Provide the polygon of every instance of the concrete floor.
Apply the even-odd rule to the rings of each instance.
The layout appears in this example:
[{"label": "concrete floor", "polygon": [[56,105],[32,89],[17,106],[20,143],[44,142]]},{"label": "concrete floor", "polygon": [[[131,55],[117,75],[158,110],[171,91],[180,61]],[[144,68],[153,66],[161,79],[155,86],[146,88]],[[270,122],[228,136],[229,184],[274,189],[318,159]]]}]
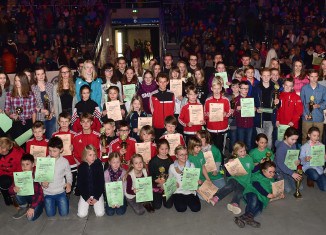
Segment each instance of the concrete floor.
[{"label": "concrete floor", "polygon": [[120,217],[116,216],[111,217],[105,216],[101,218],[96,218],[92,207],[88,219],[80,219],[76,216],[78,197],[71,196],[70,214],[66,217],[62,217],[46,218],[45,212],[36,222],[29,222],[24,218],[16,221],[10,217],[16,212],[13,206],[5,206],[1,195],[0,204],[0,219],[2,226],[0,234],[7,235],[27,235],[31,234],[54,235],[97,234],[95,235],[108,234],[158,235],[179,234],[195,235],[228,234],[239,234],[243,235],[250,234],[278,235],[289,234],[301,235],[314,234],[326,234],[326,193],[321,192],[316,188],[309,188],[305,187],[302,191],[303,199],[296,199],[291,195],[287,195],[285,199],[273,202],[269,206],[263,213],[257,217],[257,221],[261,222],[261,228],[257,229],[246,226],[245,228],[241,229],[236,226],[233,221],[234,215],[226,209],[226,205],[230,199],[229,197],[220,202],[214,207],[202,201],[202,210],[196,214],[189,211],[182,213],[177,213],[174,208],[170,209],[163,208],[152,214],[147,213],[142,216],[136,216],[129,206],[126,215]]}]

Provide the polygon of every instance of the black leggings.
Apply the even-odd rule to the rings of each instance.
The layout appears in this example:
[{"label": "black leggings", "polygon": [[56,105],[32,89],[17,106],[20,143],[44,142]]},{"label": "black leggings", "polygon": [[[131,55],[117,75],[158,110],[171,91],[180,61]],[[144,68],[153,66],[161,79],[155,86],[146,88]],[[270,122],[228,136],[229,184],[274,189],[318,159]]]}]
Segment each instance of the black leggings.
[{"label": "black leggings", "polygon": [[177,211],[178,212],[185,212],[187,209],[188,206],[192,212],[197,212],[201,210],[201,204],[199,199],[198,196],[197,196],[193,194],[186,195],[182,194],[173,194],[173,201],[175,208]]}]

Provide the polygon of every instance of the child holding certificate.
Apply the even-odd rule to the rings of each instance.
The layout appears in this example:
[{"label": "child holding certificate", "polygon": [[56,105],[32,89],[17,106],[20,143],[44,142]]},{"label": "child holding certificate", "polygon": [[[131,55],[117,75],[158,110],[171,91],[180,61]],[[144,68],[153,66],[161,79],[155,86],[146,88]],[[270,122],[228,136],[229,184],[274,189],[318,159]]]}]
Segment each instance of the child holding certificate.
[{"label": "child holding certificate", "polygon": [[[41,185],[37,182],[33,182],[33,188],[34,194],[32,195],[22,196],[18,195],[21,190],[20,188],[14,185],[13,184],[9,190],[10,194],[15,194],[16,199],[19,205],[19,209],[15,215],[13,215],[14,220],[15,219],[19,219],[26,215],[28,220],[33,221],[34,221],[42,214],[44,205],[44,200],[43,191]],[[21,164],[21,168],[23,172],[29,171],[32,172],[35,165],[34,164],[34,158],[32,155],[28,154],[24,154],[20,160]]]},{"label": "child holding certificate", "polygon": [[157,149],[158,153],[155,157],[151,159],[148,165],[149,175],[152,176],[153,186],[153,205],[154,209],[160,209],[163,203],[164,207],[169,208],[173,206],[172,200],[166,200],[163,196],[163,194],[164,190],[163,185],[168,177],[168,170],[170,166],[173,162],[171,158],[169,156],[169,145],[168,141],[164,139],[160,139],[157,144]]},{"label": "child holding certificate", "polygon": [[[122,99],[127,102],[125,102],[126,109],[129,111],[130,109],[130,100],[128,96],[130,96],[131,95],[127,93],[125,85],[129,85],[133,84],[135,85],[135,89],[133,92],[134,95],[137,92],[138,88],[138,79],[136,74],[134,68],[130,67],[128,68],[127,68],[121,80],[122,88],[122,92],[121,90],[122,95]],[[127,98],[128,100],[125,99]]]},{"label": "child holding certificate", "polygon": [[45,127],[43,122],[41,121],[37,121],[33,124],[32,129],[32,130],[34,138],[27,141],[26,144],[26,152],[33,155],[36,161],[37,157],[46,157],[48,154],[48,150],[47,146],[48,144],[48,140],[44,138],[45,131]]},{"label": "child holding certificate", "polygon": [[149,101],[150,103],[150,95],[153,91],[157,90],[157,85],[154,79],[154,76],[152,72],[148,70],[147,69],[143,76],[143,80],[142,83],[139,84],[139,88],[137,92],[138,95],[141,96],[143,102],[143,106],[144,110],[147,114],[151,114],[150,106]]},{"label": "child holding certificate", "polygon": [[211,88],[213,95],[206,100],[204,109],[205,119],[207,126],[207,130],[210,132],[214,145],[218,147],[221,152],[223,152],[224,146],[224,137],[228,129],[228,118],[230,115],[230,103],[227,98],[223,96],[222,92],[224,89],[218,77],[213,79]]},{"label": "child holding certificate", "polygon": [[264,133],[261,133],[257,135],[255,141],[258,147],[250,151],[249,154],[253,159],[254,164],[257,165],[266,161],[266,160],[270,160],[273,161],[274,159],[274,155],[272,151],[268,148],[267,147],[268,138],[267,137]]},{"label": "child holding certificate", "polygon": [[104,207],[104,200],[103,196],[104,188],[104,176],[103,167],[101,161],[97,157],[97,153],[96,148],[92,145],[87,145],[84,149],[82,154],[83,162],[79,165],[78,170],[78,176],[77,187],[81,195],[79,200],[78,207],[78,211],[77,215],[81,218],[87,217],[88,213],[89,206],[93,206],[96,217],[101,217],[105,214]]},{"label": "child holding certificate", "polygon": [[131,133],[131,137],[135,138],[138,143],[140,140],[138,133],[139,133],[138,124],[138,118],[141,117],[147,117],[147,116],[146,112],[144,112],[142,100],[140,96],[136,95],[131,99],[130,111],[126,117],[126,121],[130,124]]},{"label": "child holding certificate", "polygon": [[[142,127],[140,131],[140,139],[143,143],[147,143],[150,142],[151,148],[151,158],[152,158],[157,155],[157,148],[155,143],[153,142],[155,138],[155,132],[153,127],[149,125],[146,125]],[[145,162],[146,164],[146,161]]]},{"label": "child holding certificate", "polygon": [[214,160],[214,164],[216,165],[216,170],[209,172],[208,173],[209,178],[216,187],[221,188],[225,185],[225,181],[222,174],[220,173],[220,169],[222,161],[222,155],[218,148],[214,145],[211,142],[211,137],[210,133],[206,130],[201,130],[196,133],[196,136],[200,139],[202,143],[202,147],[201,151],[204,153],[204,157],[205,157],[205,153],[211,152]]},{"label": "child holding certificate", "polygon": [[129,205],[134,211],[137,215],[143,215],[145,212],[145,206],[149,213],[150,212],[154,212],[154,208],[152,207],[151,203],[147,203],[143,205],[143,203],[136,202],[136,194],[137,190],[136,186],[136,182],[135,182],[137,178],[147,177],[147,172],[145,166],[145,164],[141,155],[139,154],[135,154],[131,157],[130,162],[130,166],[128,172],[127,170],[127,175],[125,178],[126,183],[125,194],[127,201]]},{"label": "child holding certificate", "polygon": [[[325,147],[319,142],[320,134],[320,130],[316,127],[311,127],[308,131],[308,138],[307,136],[308,141],[303,145],[302,145],[300,153],[300,158],[303,170],[307,176],[307,182],[308,186],[314,186],[314,182],[315,180],[318,186],[321,191],[326,191],[326,175],[323,171],[323,165],[324,167],[326,157],[325,152]],[[317,147],[314,146],[320,146],[319,163],[315,164],[312,159],[312,158],[316,158],[319,156],[312,156],[312,149]],[[317,159],[316,162],[318,162]]]},{"label": "child holding certificate", "polygon": [[187,96],[188,100],[187,104],[181,108],[180,114],[178,119],[180,124],[182,125],[184,130],[183,132],[186,139],[187,140],[191,136],[195,136],[196,132],[202,129],[202,125],[204,125],[204,123],[203,106],[199,103],[197,101],[198,94],[197,90],[194,85],[189,85],[186,89]]},{"label": "child holding certificate", "polygon": [[[274,195],[272,189],[272,183],[274,182],[275,170],[276,166],[274,162],[267,161],[259,165],[261,170],[253,174],[251,178],[252,182],[249,186],[245,188],[244,195],[243,197],[247,204],[246,207],[245,212],[243,215],[234,218],[234,222],[241,228],[245,227],[246,224],[252,227],[256,228],[260,228],[260,223],[253,219],[268,205],[270,199],[274,198],[278,195]],[[279,197],[284,198],[283,194]]]},{"label": "child holding certificate", "polygon": [[[115,182],[123,180],[126,174],[126,170],[121,167],[121,162],[119,153],[115,152],[111,153],[110,152],[109,158],[108,160],[109,164],[108,168],[104,171],[104,177],[105,183]],[[105,208],[105,211],[108,216],[113,216],[114,214],[121,215],[125,214],[127,208],[125,197],[124,200],[123,205],[112,207],[109,206],[107,201]]]},{"label": "child holding certificate", "polygon": [[71,191],[72,179],[72,175],[70,169],[69,162],[60,155],[63,150],[63,144],[62,140],[58,137],[53,137],[48,141],[49,154],[48,158],[55,158],[54,175],[53,182],[41,182],[44,194],[45,210],[48,217],[53,217],[56,213],[56,206],[58,209],[60,216],[67,216],[69,212],[69,202],[66,193],[69,193]]},{"label": "child holding certificate", "polygon": [[[240,162],[242,167],[246,172],[246,174],[241,174],[228,177],[226,184],[223,188],[219,189],[215,196],[211,199],[211,203],[214,205],[220,200],[221,200],[232,192],[233,192],[233,196],[231,202],[227,205],[227,209],[234,214],[241,214],[241,209],[239,206],[242,196],[244,189],[250,185],[251,181],[251,174],[254,167],[252,158],[248,155],[246,151],[246,147],[244,143],[239,141],[234,145],[232,155],[239,159]],[[235,159],[230,159],[229,162],[231,162]]]},{"label": "child holding certificate", "polygon": [[[302,178],[301,174],[296,173],[294,168],[290,169],[285,163],[289,150],[296,150],[296,143],[298,139],[298,130],[293,127],[289,127],[285,132],[283,141],[276,141],[275,148],[276,146],[275,161],[277,168],[277,175],[279,179],[284,179],[284,188],[285,192],[290,193],[290,192],[295,190],[296,189],[295,182],[301,180]],[[292,165],[295,164],[294,166],[296,169],[295,165],[299,165],[300,162],[297,157],[296,160],[293,160]]]},{"label": "child holding certificate", "polygon": [[177,212],[185,212],[188,206],[192,212],[197,212],[201,210],[201,204],[195,190],[184,190],[182,187],[182,180],[184,168],[195,168],[194,164],[189,161],[188,158],[187,150],[184,146],[180,145],[175,148],[175,153],[177,160],[175,160],[173,164],[170,165],[169,170],[169,178],[175,177],[177,182],[177,188],[172,197],[173,203],[175,208]]},{"label": "child holding certificate", "polygon": [[[118,87],[114,86],[110,86],[108,90],[107,89],[108,98],[108,102],[115,101],[119,100],[119,94],[120,92]],[[120,106],[121,114],[122,119],[124,119],[127,113],[126,107],[125,107],[124,103],[120,102]],[[108,118],[112,118],[107,116],[106,103],[104,103],[103,108],[102,117],[102,121],[105,122]],[[121,120],[115,120],[116,123],[115,123],[118,128],[119,121]]]},{"label": "child holding certificate", "polygon": [[71,121],[73,131],[77,133],[81,131],[82,129],[81,122],[80,124],[81,120],[80,118],[83,113],[88,113],[92,114],[94,118],[93,121],[92,125],[92,129],[98,131],[99,133],[101,126],[101,112],[97,103],[90,98],[91,93],[91,89],[88,85],[84,85],[80,87],[80,91],[81,100],[76,105],[74,109]]}]

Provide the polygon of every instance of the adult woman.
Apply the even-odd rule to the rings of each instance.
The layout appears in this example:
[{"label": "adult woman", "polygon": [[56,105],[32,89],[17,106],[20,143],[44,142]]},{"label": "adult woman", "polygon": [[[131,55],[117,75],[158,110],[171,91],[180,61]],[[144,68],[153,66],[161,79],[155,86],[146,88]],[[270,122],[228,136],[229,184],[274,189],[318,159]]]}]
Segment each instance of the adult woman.
[{"label": "adult woman", "polygon": [[76,96],[75,85],[73,81],[73,77],[71,71],[69,67],[64,65],[59,69],[58,82],[54,84],[53,89],[53,100],[54,112],[57,116],[58,115],[63,112],[66,112],[72,115],[72,112],[77,102]]},{"label": "adult woman", "polygon": [[161,67],[159,63],[154,63],[151,70],[153,73],[155,81],[157,77],[157,76],[161,71]]},{"label": "adult woman", "polygon": [[98,105],[101,111],[102,107],[101,108],[102,95],[102,79],[98,77],[97,76],[93,62],[90,60],[86,60],[83,65],[81,76],[76,79],[76,84],[75,82],[76,87],[76,91],[77,99],[78,103],[81,99],[80,93],[80,89],[84,84],[88,85],[91,89],[91,99],[95,101]]},{"label": "adult woman", "polygon": [[319,75],[318,83],[321,85],[326,86],[326,58],[324,59],[323,59],[320,66]]},{"label": "adult woman", "polygon": [[55,114],[54,110],[53,101],[53,84],[47,81],[47,79],[44,67],[39,66],[35,68],[35,84],[31,86],[32,91],[35,97],[36,102],[37,114],[36,120],[43,121],[45,126],[46,130],[45,134],[47,139],[51,139],[52,135],[56,130],[56,119]]},{"label": "adult woman", "polygon": [[0,186],[1,192],[4,198],[5,204],[8,205],[12,204],[12,200],[9,194],[8,190],[11,185],[12,185],[13,181],[13,172],[17,172],[21,171],[21,169],[20,160],[24,152],[23,150],[7,137],[1,137],[0,140]]},{"label": "adult woman", "polygon": [[[4,110],[5,106],[5,101],[7,93],[11,91],[10,80],[7,74],[0,72],[0,112],[1,114]],[[0,137],[5,136],[5,132],[0,128]]]},{"label": "adult woman", "polygon": [[12,91],[7,93],[6,97],[5,106],[5,112],[10,118],[14,120],[12,127],[9,131],[12,139],[14,139],[18,137],[25,132],[31,128],[36,119],[36,103],[35,98],[33,94],[29,85],[28,78],[25,73],[17,73],[14,79],[14,85]]},{"label": "adult woman", "polygon": [[[132,59],[132,67],[133,67],[138,78],[141,77],[141,80],[144,72],[144,71],[141,65],[141,62],[139,57],[135,57],[133,58]],[[140,80],[139,82],[141,82]]]},{"label": "adult woman", "polygon": [[303,68],[303,62],[300,60],[298,60],[294,62],[293,66],[292,73],[287,75],[286,78],[292,77],[294,80],[294,86],[293,88],[296,93],[296,94],[300,95],[301,89],[303,86],[309,83],[308,77],[306,75]]}]

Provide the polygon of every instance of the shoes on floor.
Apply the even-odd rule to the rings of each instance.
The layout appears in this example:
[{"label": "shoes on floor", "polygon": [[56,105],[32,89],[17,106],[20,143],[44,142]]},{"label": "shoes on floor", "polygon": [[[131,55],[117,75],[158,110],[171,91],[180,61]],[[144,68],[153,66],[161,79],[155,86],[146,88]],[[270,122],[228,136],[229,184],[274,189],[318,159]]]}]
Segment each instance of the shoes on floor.
[{"label": "shoes on floor", "polygon": [[233,203],[231,204],[227,204],[227,209],[232,212],[237,215],[241,213],[241,209],[237,203]]},{"label": "shoes on floor", "polygon": [[13,219],[19,219],[25,216],[27,212],[28,208],[29,207],[20,207],[17,212],[17,213],[12,216]]}]

